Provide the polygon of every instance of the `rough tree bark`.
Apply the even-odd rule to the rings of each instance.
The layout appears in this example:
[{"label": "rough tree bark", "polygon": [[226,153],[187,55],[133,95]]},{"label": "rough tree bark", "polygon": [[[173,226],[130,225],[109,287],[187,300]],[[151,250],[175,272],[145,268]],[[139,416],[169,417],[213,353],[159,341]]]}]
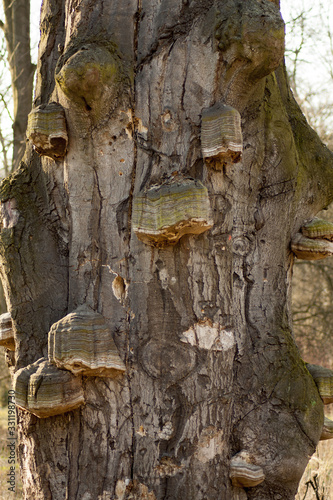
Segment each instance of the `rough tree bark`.
[{"label": "rough tree bark", "polygon": [[[304,222],[332,201],[333,156],[307,124],[288,89],[283,63],[284,28],[276,2],[252,0],[43,0],[36,97],[36,106],[56,100],[65,109],[69,138],[68,151],[63,160],[39,157],[29,144],[19,171],[3,182],[1,190],[4,224],[1,234],[1,272],[14,325],[16,346],[14,372],[48,354],[48,333],[51,325],[84,303],[104,315],[127,371],[117,378],[82,376],[85,404],[72,412],[41,419],[25,410],[19,410],[19,451],[26,498],[83,500],[139,498],[160,499],[293,499],[303,470],[320,437],[323,421],[323,405],[293,340],[290,310],[290,289],[293,261],[290,240]],[[214,225],[202,234],[183,236],[178,243],[157,248],[140,241],[132,229],[134,199],[150,187],[191,178],[199,180],[208,190]],[[243,139],[242,161],[219,169],[203,161],[200,140],[201,111],[220,101],[240,111]],[[230,459],[240,451],[247,451],[250,461],[263,469],[265,481],[249,489],[232,486],[229,476]]]},{"label": "rough tree bark", "polygon": [[5,22],[2,26],[5,34],[9,62],[11,73],[14,106],[13,141],[13,151],[12,170],[17,169],[25,151],[25,135],[27,124],[27,118],[32,106],[33,82],[35,67],[31,62],[30,49],[30,0],[3,0],[3,4],[5,16]]}]

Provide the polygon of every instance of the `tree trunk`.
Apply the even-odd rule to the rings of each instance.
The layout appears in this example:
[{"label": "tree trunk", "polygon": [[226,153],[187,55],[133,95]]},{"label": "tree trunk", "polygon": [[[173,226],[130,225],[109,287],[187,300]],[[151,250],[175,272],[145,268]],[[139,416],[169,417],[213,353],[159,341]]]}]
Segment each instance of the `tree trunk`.
[{"label": "tree trunk", "polygon": [[33,82],[35,67],[31,62],[30,49],[30,0],[3,0],[3,4],[5,15],[5,23],[3,27],[7,45],[8,57],[11,73],[14,107],[13,140],[14,144],[13,151],[12,170],[17,169],[25,151],[25,134],[27,126],[27,118],[32,106]]},{"label": "tree trunk", "polygon": [[[107,376],[74,375],[83,386],[85,405],[63,414],[41,418],[19,408],[19,452],[26,498],[43,499],[243,499],[293,499],[308,459],[314,451],[323,427],[323,405],[293,339],[290,309],[290,289],[293,261],[290,242],[303,223],[332,200],[333,158],[307,124],[289,91],[283,64],[284,28],[277,5],[271,1],[164,0],[44,1],[42,9],[36,103],[45,114],[49,102],[58,102],[65,111],[69,140],[65,157],[59,148],[34,142],[42,157],[28,147],[19,171],[2,184],[1,270],[15,333],[15,371],[27,377],[37,369],[27,366],[39,359],[55,356],[59,322],[47,336],[52,325],[74,311],[77,318],[97,312],[103,316],[125,368]],[[205,118],[223,109],[214,104],[228,105],[240,112],[243,149],[241,162],[238,151],[204,160],[201,147]],[[238,454],[241,465],[263,475],[258,485],[230,482],[231,458]],[[157,230],[149,211],[157,211],[161,222]],[[64,147],[64,131],[59,140]]]}]

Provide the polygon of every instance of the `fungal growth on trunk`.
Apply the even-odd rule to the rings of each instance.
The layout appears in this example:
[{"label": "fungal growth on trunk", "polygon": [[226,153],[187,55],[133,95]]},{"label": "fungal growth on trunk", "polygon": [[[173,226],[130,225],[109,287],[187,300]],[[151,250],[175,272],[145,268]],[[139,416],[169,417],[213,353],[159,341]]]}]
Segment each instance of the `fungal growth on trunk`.
[{"label": "fungal growth on trunk", "polygon": [[28,116],[27,137],[32,143],[36,151],[41,155],[47,156],[56,160],[65,156],[67,148],[68,139],[65,112],[62,106],[54,101],[48,104],[43,104],[33,109]]},{"label": "fungal growth on trunk", "polygon": [[305,364],[308,370],[312,376],[318,389],[318,391],[324,404],[325,405],[333,403],[333,371],[324,367],[317,365],[309,364]]},{"label": "fungal growth on trunk", "polygon": [[[1,190],[0,266],[15,332],[15,387],[19,418],[18,431],[21,440],[18,449],[26,498],[200,500],[294,498],[298,483],[323,431],[323,402],[293,340],[290,295],[293,256],[287,247],[295,224],[308,220],[309,215],[329,203],[333,181],[333,155],[317,143],[318,137],[301,121],[304,117],[292,100],[283,67],[284,27],[277,1],[259,0],[125,0],[44,0],[41,12],[41,37],[34,109],[29,119],[29,147],[19,170],[3,182]],[[300,237],[316,243],[323,240],[300,233]]]},{"label": "fungal growth on trunk", "polygon": [[124,364],[119,355],[111,333],[110,329],[107,325],[103,316],[95,312],[87,306],[83,305],[54,324],[52,326],[49,332],[48,341],[48,350],[49,360],[59,368],[66,369],[77,375],[99,376],[106,377],[114,377],[123,373],[126,369]]},{"label": "fungal growth on trunk", "polygon": [[327,417],[325,415],[324,422],[324,423],[320,440],[324,440],[333,439],[333,421]]},{"label": "fungal growth on trunk", "polygon": [[329,241],[322,239],[313,239],[305,237],[301,233],[297,233],[292,240],[291,245],[291,249],[298,259],[305,260],[319,260],[333,255],[333,243]]},{"label": "fungal growth on trunk", "polygon": [[85,403],[83,390],[81,382],[81,378],[75,376],[68,371],[59,369],[43,357],[34,363],[17,371],[14,377],[14,386],[16,401],[16,405],[20,408],[26,410],[40,418],[44,418],[64,413],[76,409]]},{"label": "fungal growth on trunk", "polygon": [[216,103],[213,107],[203,109],[202,113],[201,132],[201,144],[202,154],[207,164],[217,169],[221,168],[225,165],[239,162],[241,160],[243,144],[241,125],[241,118],[239,112],[230,106],[220,103]]},{"label": "fungal growth on trunk", "polygon": [[250,456],[248,452],[243,450],[231,458],[230,465],[230,469],[229,476],[232,482],[233,486],[245,488],[254,487],[261,483],[265,480],[265,475],[262,468],[256,464],[252,463]]},{"label": "fungal growth on trunk", "polygon": [[168,245],[174,245],[178,242],[180,238],[186,234],[198,235],[210,229],[213,225],[207,188],[199,180],[189,179],[173,179],[159,186],[154,186],[135,196],[133,202],[132,226],[135,233],[140,240],[152,246],[161,247]]},{"label": "fungal growth on trunk", "polygon": [[333,223],[316,217],[301,227],[301,231],[304,236],[308,238],[319,239],[324,239],[329,241],[333,241]]},{"label": "fungal growth on trunk", "polygon": [[15,349],[15,343],[14,334],[12,326],[12,318],[10,313],[8,312],[7,312],[1,315],[0,316],[0,345],[8,349],[9,350],[14,351]]},{"label": "fungal growth on trunk", "polygon": [[297,258],[304,260],[319,260],[333,255],[333,223],[320,219],[316,217],[303,225],[298,233],[293,238],[291,244],[291,248]]}]

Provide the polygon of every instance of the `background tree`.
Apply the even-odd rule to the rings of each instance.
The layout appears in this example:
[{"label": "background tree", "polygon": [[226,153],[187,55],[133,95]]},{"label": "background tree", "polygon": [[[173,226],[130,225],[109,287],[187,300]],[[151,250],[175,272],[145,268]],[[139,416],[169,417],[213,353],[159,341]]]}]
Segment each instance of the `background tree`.
[{"label": "background tree", "polygon": [[[30,46],[30,0],[3,0],[3,5],[5,17],[5,22],[1,21],[0,24],[4,32],[6,41],[9,66],[10,66],[14,106],[13,121],[13,147],[12,170],[17,169],[23,156],[25,149],[25,136],[27,125],[27,116],[31,109],[33,89],[33,80],[35,68],[31,61]],[[8,170],[8,165],[6,155],[5,157],[4,168]]]},{"label": "background tree", "polygon": [[[323,261],[298,261],[295,266],[294,270],[293,287],[293,319],[294,331],[297,344],[300,348],[303,356],[312,363],[320,364],[328,368],[332,368],[333,358],[332,333],[332,309],[333,291],[332,287],[333,267],[332,259],[330,258]],[[332,207],[326,212],[319,214],[323,219],[332,220],[333,212]]]},{"label": "background tree", "polygon": [[[1,32],[0,47],[0,159],[1,166],[0,171],[1,178],[8,175],[18,167],[25,150],[27,118],[32,106],[33,77],[35,68],[31,61],[30,22],[30,0],[23,0],[8,1],[4,0],[2,4],[3,10],[0,21]],[[0,284],[0,313],[4,313],[6,309],[5,297]],[[1,391],[5,391],[10,387],[6,378],[0,381]]]},{"label": "background tree", "polygon": [[[27,498],[88,498],[293,499],[302,472],[320,437],[323,423],[323,406],[314,383],[293,340],[290,307],[290,284],[294,257],[289,244],[304,222],[332,202],[333,157],[306,122],[289,89],[283,64],[284,28],[276,3],[267,1],[152,1],[64,2],[50,0],[43,2],[36,96],[36,116],[48,113],[61,128],[57,140],[34,145],[53,159],[38,156],[29,145],[20,169],[2,183],[1,273],[14,326],[16,389],[20,405],[46,417],[59,407],[54,393],[66,376],[86,404],[63,414],[38,419],[31,411],[19,410],[19,451]],[[116,376],[72,375],[54,366],[55,346],[62,333],[80,328],[85,336],[101,318],[93,313],[101,313],[121,356]],[[200,140],[202,117],[216,116],[217,108],[207,112],[216,103],[224,103],[240,111],[244,152],[240,163],[233,163],[240,154],[203,162]],[[163,217],[181,217],[163,233],[161,228],[152,235],[141,207],[159,206]],[[240,482],[240,469],[250,475],[251,489],[230,481],[230,462]],[[50,102],[61,103],[65,112],[69,138],[67,155],[62,158],[61,150],[66,142],[60,108]],[[30,364],[49,355],[53,363]],[[101,326],[105,346],[111,342]],[[65,401],[71,393],[63,381]],[[177,231],[187,233],[176,243]],[[207,192],[212,215],[207,214]],[[198,217],[195,206],[199,206],[204,216]],[[76,310],[59,325],[54,323]]]},{"label": "background tree", "polygon": [[5,44],[5,40],[1,39],[1,51],[0,55],[1,67],[0,82],[1,80],[0,101],[0,122],[1,124],[0,137],[2,165],[3,176],[7,176],[11,171],[11,149],[13,144],[12,129],[8,130],[7,124],[12,122],[12,114],[10,110],[10,103],[11,87],[7,77],[9,71]]},{"label": "background tree", "polygon": [[297,101],[311,126],[315,129],[325,144],[332,149],[332,98],[333,84],[332,57],[333,53],[332,36],[332,20],[333,10],[330,2],[322,1],[315,4],[304,2],[298,2],[291,4],[287,2],[282,2],[283,15],[287,21],[286,61],[290,85]]}]

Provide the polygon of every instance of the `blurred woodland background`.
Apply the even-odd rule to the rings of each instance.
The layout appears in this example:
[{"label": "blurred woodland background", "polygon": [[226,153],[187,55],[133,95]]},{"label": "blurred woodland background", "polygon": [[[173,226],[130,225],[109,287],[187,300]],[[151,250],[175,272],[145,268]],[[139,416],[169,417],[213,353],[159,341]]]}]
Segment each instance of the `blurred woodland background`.
[{"label": "blurred woodland background", "polygon": [[[323,142],[333,151],[333,8],[329,1],[322,1],[315,4],[305,0],[301,0],[291,3],[284,0],[281,3],[283,17],[286,23],[286,48],[285,59],[291,88],[309,123],[317,132]],[[307,362],[333,369],[333,257],[317,261],[308,261],[296,260],[294,265],[292,298],[294,335],[302,357]],[[333,500],[333,442],[329,440],[320,442],[305,471],[296,498],[298,500]],[[333,222],[333,204],[316,216]],[[333,415],[333,410],[329,406],[325,408],[325,416]]]},{"label": "blurred woodland background", "polygon": [[[315,4],[307,0],[295,0],[292,4],[286,0],[281,0],[282,15],[286,23],[286,50],[285,59],[291,88],[308,121],[329,149],[333,150],[333,10],[330,0],[325,0]],[[32,83],[37,53],[38,27],[40,0],[29,1],[25,0],[3,0],[3,9],[0,15],[0,177],[5,177],[17,168],[25,148],[25,136],[26,120],[32,104]],[[293,317],[295,340],[305,361],[333,369],[333,257],[318,261],[296,261],[294,268],[293,287]],[[296,500],[333,500],[333,442],[327,441],[320,443],[306,470]],[[6,467],[5,445],[7,393],[10,388],[10,376],[5,362],[4,349],[0,348],[0,498],[9,498],[5,483]],[[333,222],[333,205],[317,215]],[[0,288],[0,315],[7,310],[2,290]],[[12,498],[21,498],[20,487]],[[29,21],[30,7],[33,13],[33,24]]]}]

